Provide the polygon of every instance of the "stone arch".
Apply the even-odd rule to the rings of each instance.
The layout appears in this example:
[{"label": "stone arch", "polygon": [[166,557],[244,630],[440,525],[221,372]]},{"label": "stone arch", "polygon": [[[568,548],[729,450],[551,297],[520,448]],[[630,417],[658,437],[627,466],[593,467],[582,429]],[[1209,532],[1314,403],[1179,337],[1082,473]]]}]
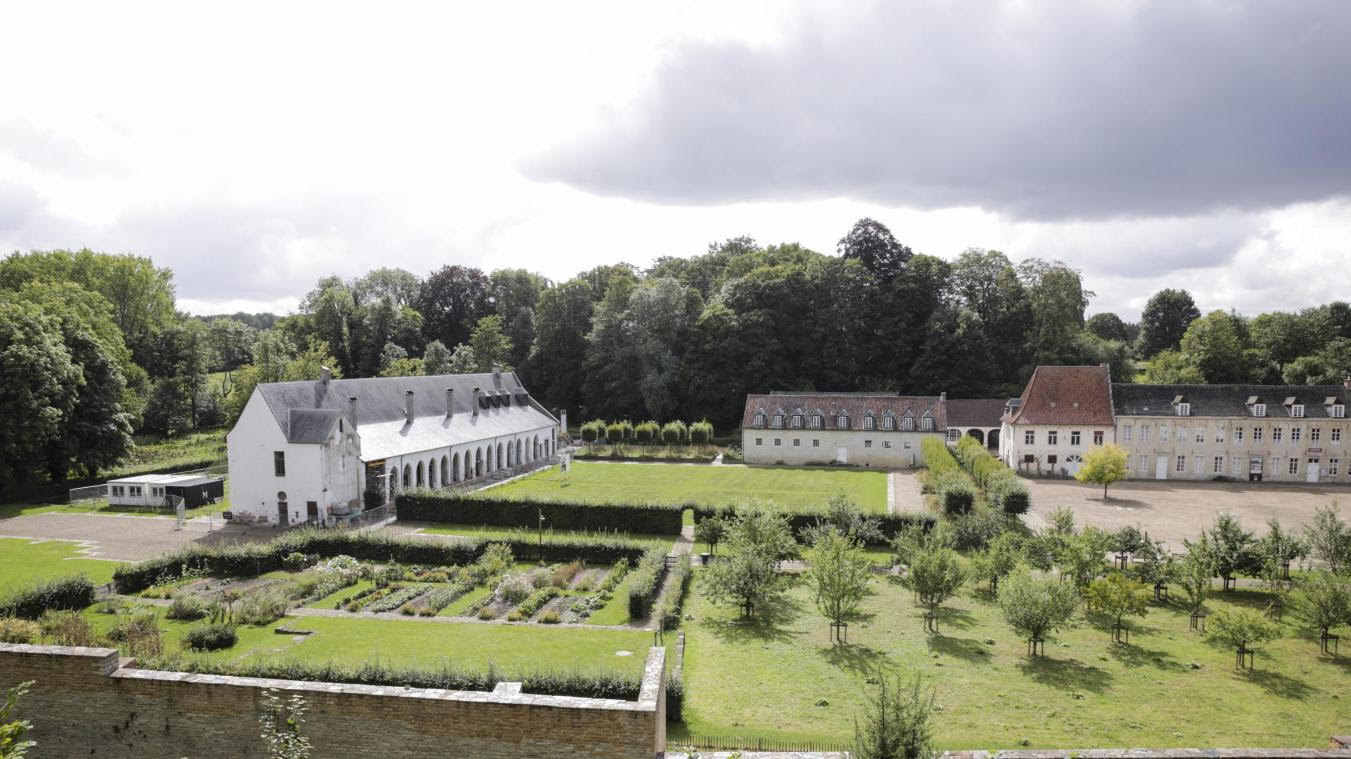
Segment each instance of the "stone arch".
[{"label": "stone arch", "polygon": [[431,459],[427,464],[428,476],[428,486],[434,490],[437,486],[437,468],[435,459]]},{"label": "stone arch", "polygon": [[518,466],[522,464],[522,458],[523,444],[522,440],[518,438],[515,442],[515,459]]},{"label": "stone arch", "polygon": [[461,457],[459,452],[452,454],[452,478],[451,483],[458,483],[461,479]]},{"label": "stone arch", "polygon": [[540,458],[541,454],[541,445],[539,435],[535,434],[532,441],[533,458],[536,459]]},{"label": "stone arch", "polygon": [[991,429],[987,435],[987,447],[993,449],[997,449],[1000,443],[999,436],[1001,431],[997,429]]},{"label": "stone arch", "polygon": [[504,468],[504,456],[503,445],[499,442],[496,446],[496,454],[497,468],[500,469]]},{"label": "stone arch", "polygon": [[985,442],[985,436],[983,431],[975,428],[967,429],[966,435],[975,439],[983,445]]},{"label": "stone arch", "polygon": [[413,482],[412,473],[412,467],[408,464],[404,464],[403,471],[402,486],[405,488],[411,487]]},{"label": "stone arch", "polygon": [[449,471],[449,462],[448,457],[443,454],[440,463],[440,478],[441,486],[444,487],[450,484]]},{"label": "stone arch", "polygon": [[416,468],[416,486],[420,488],[425,486],[426,482],[425,475],[425,467],[423,462],[419,461]]},{"label": "stone arch", "polygon": [[393,467],[389,474],[388,483],[388,489],[391,495],[398,492],[400,480],[398,467]]}]

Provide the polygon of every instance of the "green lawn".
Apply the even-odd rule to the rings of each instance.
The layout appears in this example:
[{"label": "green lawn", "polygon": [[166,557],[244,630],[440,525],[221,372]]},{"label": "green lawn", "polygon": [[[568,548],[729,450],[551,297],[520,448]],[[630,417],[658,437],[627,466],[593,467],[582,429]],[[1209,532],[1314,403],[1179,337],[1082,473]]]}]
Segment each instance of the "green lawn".
[{"label": "green lawn", "polygon": [[749,467],[737,465],[719,466],[701,465],[611,463],[578,461],[565,473],[553,468],[485,491],[495,497],[540,498],[600,503],[624,503],[643,502],[676,504],[693,503],[716,506],[731,505],[749,501],[770,502],[789,507],[822,507],[830,497],[843,494],[853,500],[866,512],[885,513],[887,506],[887,476],[880,471]]},{"label": "green lawn", "polygon": [[[441,535],[450,535],[476,539],[506,539],[535,541],[539,535],[539,531],[526,528],[515,528],[480,525],[450,524],[437,524],[421,528],[421,533]],[[674,542],[674,536],[669,536],[615,532],[600,532],[581,530],[563,530],[545,529],[542,536],[545,541],[560,541],[614,539],[626,540],[647,545],[671,546]]]},{"label": "green lawn", "polygon": [[[1287,638],[1261,646],[1251,675],[1234,671],[1234,653],[1188,631],[1187,614],[1179,609],[1152,607],[1147,618],[1131,622],[1130,646],[1113,645],[1102,624],[1087,624],[1047,641],[1045,659],[1029,662],[1024,641],[1007,627],[995,606],[969,589],[949,603],[936,637],[924,634],[922,617],[906,589],[879,580],[864,605],[864,616],[849,625],[849,646],[829,645],[826,620],[818,614],[805,587],[797,586],[773,623],[741,624],[732,610],[714,607],[694,591],[687,609],[695,621],[685,623],[685,725],[670,734],[756,736],[848,742],[868,688],[864,680],[880,669],[900,673],[920,672],[937,690],[936,745],[945,749],[1236,746],[1327,746],[1328,735],[1346,733],[1351,688],[1351,656],[1320,658],[1315,637],[1289,626]],[[1262,601],[1256,591],[1237,591],[1210,604],[1213,610],[1235,602],[1256,605]]]},{"label": "green lawn", "polygon": [[21,538],[0,538],[0,594],[31,584],[64,576],[83,573],[96,584],[104,584],[110,581],[114,570],[120,562],[81,558],[80,544],[71,541],[55,540],[36,542]]}]

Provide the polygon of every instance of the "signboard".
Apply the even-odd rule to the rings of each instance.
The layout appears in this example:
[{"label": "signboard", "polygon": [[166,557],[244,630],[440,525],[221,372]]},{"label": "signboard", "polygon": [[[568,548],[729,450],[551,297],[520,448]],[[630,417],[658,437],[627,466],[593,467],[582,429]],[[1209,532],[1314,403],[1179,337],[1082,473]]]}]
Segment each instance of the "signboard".
[{"label": "signboard", "polygon": [[234,514],[230,511],[223,511],[222,514],[223,519],[228,520],[226,521],[232,520]]}]

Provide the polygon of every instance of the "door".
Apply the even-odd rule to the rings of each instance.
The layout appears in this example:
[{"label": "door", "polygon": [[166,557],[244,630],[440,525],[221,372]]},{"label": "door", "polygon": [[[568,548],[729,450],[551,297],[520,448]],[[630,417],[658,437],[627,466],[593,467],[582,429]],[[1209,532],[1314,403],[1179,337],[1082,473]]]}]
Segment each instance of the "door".
[{"label": "door", "polygon": [[1082,465],[1083,461],[1082,456],[1077,454],[1071,454],[1066,457],[1065,464],[1066,474],[1071,477],[1075,475]]},{"label": "door", "polygon": [[1249,470],[1249,481],[1262,482],[1263,472],[1263,457],[1250,457]]},{"label": "door", "polygon": [[843,464],[848,462],[848,456],[847,447],[839,446],[836,453],[836,462]]},{"label": "door", "polygon": [[1168,456],[1157,456],[1156,461],[1155,480],[1162,480],[1167,479],[1168,460]]},{"label": "door", "polygon": [[1311,483],[1317,483],[1319,480],[1321,459],[1317,458],[1309,458],[1307,462],[1306,478],[1306,482]]},{"label": "door", "polygon": [[309,523],[314,524],[318,522],[319,513],[318,504],[312,501],[308,501],[306,505],[307,507],[307,520]]},{"label": "door", "polygon": [[278,526],[284,528],[289,526],[288,504],[284,501],[278,501],[277,505],[278,511]]}]

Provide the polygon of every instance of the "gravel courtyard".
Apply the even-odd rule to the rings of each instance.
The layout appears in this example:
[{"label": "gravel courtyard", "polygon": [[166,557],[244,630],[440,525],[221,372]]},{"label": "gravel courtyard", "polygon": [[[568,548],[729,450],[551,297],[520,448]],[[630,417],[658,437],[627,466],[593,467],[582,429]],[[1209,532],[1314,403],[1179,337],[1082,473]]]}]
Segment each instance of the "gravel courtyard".
[{"label": "gravel courtyard", "polygon": [[135,561],[151,558],[189,543],[209,545],[234,542],[263,542],[276,536],[279,532],[269,529],[226,526],[217,518],[211,526],[205,519],[188,520],[182,530],[174,530],[175,519],[141,516],[64,513],[41,513],[0,520],[0,536],[80,541],[86,545],[86,558]]},{"label": "gravel courtyard", "polygon": [[1058,507],[1070,507],[1075,513],[1077,523],[1113,529],[1128,525],[1137,525],[1154,537],[1168,541],[1174,550],[1182,550],[1182,539],[1193,537],[1221,511],[1233,512],[1245,527],[1262,535],[1268,518],[1277,517],[1285,528],[1298,528],[1310,521],[1317,507],[1340,500],[1344,513],[1351,510],[1351,489],[1331,486],[1268,483],[1260,484],[1212,482],[1127,481],[1111,485],[1108,501],[1104,502],[1101,487],[1084,485],[1071,480],[1024,479],[1032,498],[1032,511],[1022,517],[1031,529],[1037,529],[1044,525],[1048,515]]}]

